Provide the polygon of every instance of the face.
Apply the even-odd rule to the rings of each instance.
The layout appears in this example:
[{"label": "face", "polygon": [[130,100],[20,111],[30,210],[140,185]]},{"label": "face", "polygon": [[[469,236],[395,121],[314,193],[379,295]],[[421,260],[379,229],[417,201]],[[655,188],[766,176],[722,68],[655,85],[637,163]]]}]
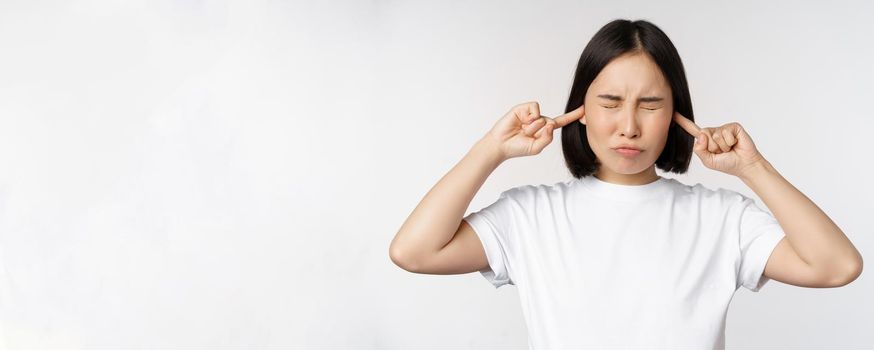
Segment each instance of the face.
[{"label": "face", "polygon": [[[667,81],[654,61],[647,54],[635,53],[620,56],[611,61],[598,75],[588,89],[584,101],[584,116],[578,121],[585,124],[589,144],[601,164],[594,176],[609,182],[624,184],[643,184],[656,180],[655,163],[665,146],[673,112],[672,93]],[[617,150],[621,146],[629,146],[641,150],[637,152]]]}]

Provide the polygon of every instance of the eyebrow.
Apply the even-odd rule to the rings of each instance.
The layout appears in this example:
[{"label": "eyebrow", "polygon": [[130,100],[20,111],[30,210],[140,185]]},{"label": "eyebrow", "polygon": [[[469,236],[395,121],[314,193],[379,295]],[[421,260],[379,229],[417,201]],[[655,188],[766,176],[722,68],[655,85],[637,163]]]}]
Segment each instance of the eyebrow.
[{"label": "eyebrow", "polygon": [[[656,102],[664,100],[664,98],[655,96],[644,96],[646,97],[641,97],[636,100],[639,102]],[[597,96],[598,97],[614,101],[622,101],[623,99],[622,97],[614,95],[606,94],[602,94]]]}]

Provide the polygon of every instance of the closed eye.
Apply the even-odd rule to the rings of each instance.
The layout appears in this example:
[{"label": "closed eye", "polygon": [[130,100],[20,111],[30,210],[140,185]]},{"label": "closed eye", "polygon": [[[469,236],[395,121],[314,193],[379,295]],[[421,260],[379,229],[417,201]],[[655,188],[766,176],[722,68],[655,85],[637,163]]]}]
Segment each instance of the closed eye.
[{"label": "closed eye", "polygon": [[[601,106],[608,109],[613,109],[619,107],[617,106]],[[660,109],[658,108],[642,108],[644,109],[654,111]]]}]

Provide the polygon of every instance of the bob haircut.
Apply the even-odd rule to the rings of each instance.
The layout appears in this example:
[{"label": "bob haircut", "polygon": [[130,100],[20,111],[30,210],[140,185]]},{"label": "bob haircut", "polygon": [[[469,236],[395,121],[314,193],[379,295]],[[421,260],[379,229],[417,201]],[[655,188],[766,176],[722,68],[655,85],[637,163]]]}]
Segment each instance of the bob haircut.
[{"label": "bob haircut", "polygon": [[[660,69],[672,90],[673,109],[694,122],[694,118],[690,95],[683,65],[679,55],[672,42],[662,30],[650,22],[643,20],[632,21],[620,19],[616,19],[603,26],[591,39],[580,56],[566,107],[565,113],[572,111],[584,104],[585,95],[592,82],[607,64],[620,55],[632,53],[644,53],[649,55]],[[585,125],[578,121],[564,126],[562,130],[562,149],[566,165],[573,176],[577,179],[594,174],[600,165],[588,142]],[[687,171],[693,152],[693,137],[686,132],[675,122],[671,122],[665,147],[655,162],[656,167],[664,171],[682,174]]]}]

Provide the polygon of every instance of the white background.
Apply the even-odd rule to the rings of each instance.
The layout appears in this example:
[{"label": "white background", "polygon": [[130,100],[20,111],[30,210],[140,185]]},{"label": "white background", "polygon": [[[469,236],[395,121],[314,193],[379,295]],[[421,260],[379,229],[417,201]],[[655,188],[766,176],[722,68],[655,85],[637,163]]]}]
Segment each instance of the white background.
[{"label": "white background", "polygon": [[[527,349],[527,335],[515,287],[493,288],[479,273],[443,276],[411,274],[391,264],[387,249],[398,228],[423,196],[508,109],[534,99],[548,117],[563,113],[579,54],[594,33],[613,18],[648,19],[663,29],[677,46],[686,67],[698,125],[715,126],[734,121],[742,124],[771,164],[834,219],[869,262],[874,248],[871,197],[874,62],[872,2],[807,4],[795,1],[717,4],[639,1],[582,2],[354,1],[341,2],[219,1],[164,1],[0,1],[0,346],[9,349]],[[874,344],[871,272],[866,270],[856,282],[838,289],[801,288],[772,281],[758,294],[739,289],[730,307],[727,330],[727,348],[864,349]],[[557,130],[554,141],[540,156],[512,159],[497,168],[470,205],[470,212],[493,202],[502,190],[524,184],[550,184],[567,179]],[[664,176],[755,196],[739,179],[704,168],[696,156],[688,174]]]}]

